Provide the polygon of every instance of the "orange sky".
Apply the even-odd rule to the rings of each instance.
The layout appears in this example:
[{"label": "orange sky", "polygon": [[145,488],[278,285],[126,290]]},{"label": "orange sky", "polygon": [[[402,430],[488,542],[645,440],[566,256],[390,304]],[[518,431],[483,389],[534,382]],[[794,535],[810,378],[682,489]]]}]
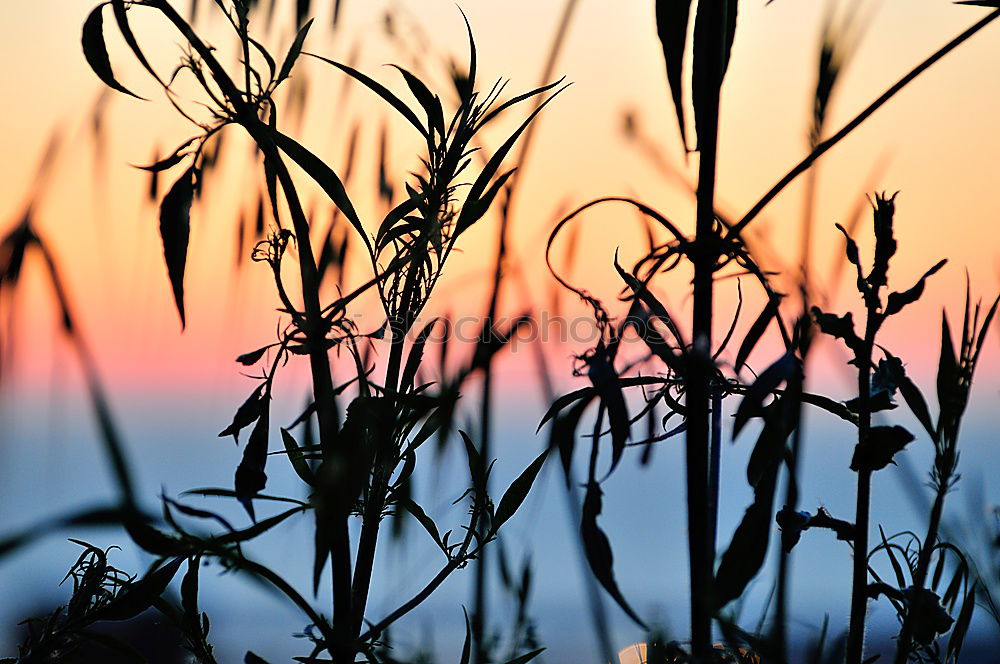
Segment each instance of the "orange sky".
[{"label": "orange sky", "polygon": [[[58,254],[85,330],[93,341],[102,369],[123,385],[172,386],[193,375],[230,385],[237,373],[231,357],[273,340],[275,297],[264,270],[247,262],[236,278],[232,226],[240,209],[255,205],[240,194],[259,185],[245,146],[226,154],[225,177],[210,182],[205,204],[195,210],[187,277],[189,326],[182,336],[170,298],[153,207],[144,201],[146,176],[126,164],[147,162],[157,145],[163,151],[191,135],[114,38],[109,46],[120,79],[153,102],[112,95],[104,122],[108,142],[103,157],[95,156],[89,123],[101,85],[82,59],[79,28],[93,3],[76,0],[39,0],[7,7],[0,44],[0,89],[10,91],[0,138],[0,220],[14,221],[47,137],[61,126],[65,144],[39,210],[38,223]],[[1000,201],[993,156],[1000,151],[1000,133],[992,130],[1000,113],[1000,26],[988,27],[905,91],[823,160],[813,239],[822,275],[843,244],[832,223],[843,220],[867,187],[901,190],[896,226],[901,252],[893,264],[897,287],[905,287],[942,256],[951,262],[931,283],[923,300],[886,331],[888,341],[915,364],[928,367],[935,352],[941,304],[959,307],[967,268],[977,294],[997,289],[997,223]],[[553,283],[542,262],[544,242],[558,209],[604,195],[636,195],[690,229],[693,210],[690,192],[662,175],[621,133],[622,112],[634,108],[644,129],[669,162],[693,177],[696,158],[685,168],[652,19],[652,4],[582,1],[557,70],[575,84],[543,114],[514,218],[514,245],[533,297],[548,303]],[[735,215],[747,208],[802,155],[821,10],[811,4],[782,0],[745,2],[724,95],[719,206]],[[868,27],[832,109],[831,126],[839,126],[917,62],[981,16],[984,11],[933,0],[861,2]],[[451,0],[364,2],[345,0],[342,26],[332,34],[325,4],[306,48],[342,60],[360,44],[359,67],[398,91],[400,82],[382,62],[414,63],[381,30],[385,9],[395,8],[398,32],[413,44],[416,24],[435,48],[421,63],[439,89],[446,84],[441,64],[448,53],[465,60],[463,23]],[[314,62],[301,68],[314,90],[301,133],[305,141],[339,169],[349,128],[360,120],[362,152],[350,195],[372,229],[379,209],[371,192],[379,127],[387,112],[357,85],[343,97],[343,76]],[[562,3],[520,0],[503,3],[463,2],[479,43],[481,81],[509,76],[513,92],[535,84]],[[638,256],[643,238],[634,213],[610,206],[587,217],[574,273],[577,282],[608,299],[619,286],[610,262],[617,246],[625,263]],[[464,238],[434,301],[434,310],[473,315],[480,310],[481,279],[493,258],[495,220],[488,218]],[[29,275],[17,306],[25,350],[18,361],[19,381],[46,375],[69,356],[50,335],[54,322],[43,282]],[[794,186],[766,210],[758,225],[790,264],[797,260],[802,187]],[[391,167],[397,183],[418,166],[413,154],[420,146],[404,125],[390,119]],[[153,59],[163,70],[176,58],[176,39],[153,23],[141,26],[140,37],[158,45]],[[664,302],[687,315],[683,276],[661,282]],[[720,286],[719,315],[727,325],[735,287]],[[267,36],[282,52],[292,35],[287,21]],[[568,348],[553,350],[556,372],[568,373]],[[520,290],[512,286],[507,308],[520,311]],[[219,20],[201,22],[208,34],[218,34]],[[751,298],[745,325],[749,325],[760,300]],[[880,161],[886,165],[876,181],[869,175]],[[495,146],[503,136],[492,132],[486,140]]]}]

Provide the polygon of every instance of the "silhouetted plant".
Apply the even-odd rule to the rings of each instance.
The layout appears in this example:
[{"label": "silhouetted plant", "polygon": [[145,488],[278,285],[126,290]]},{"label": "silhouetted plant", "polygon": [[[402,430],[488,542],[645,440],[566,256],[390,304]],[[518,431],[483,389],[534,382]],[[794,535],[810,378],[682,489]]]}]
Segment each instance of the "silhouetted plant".
[{"label": "silhouetted plant", "polygon": [[[892,234],[893,198],[878,197],[875,203],[876,248],[873,269],[863,276],[856,246],[849,237],[847,259],[858,268],[857,284],[868,313],[864,335],[855,334],[850,314],[839,317],[814,309],[789,326],[780,314],[783,295],[774,288],[743,233],[772,199],[910,82],[1000,15],[994,10],[914,68],[840,129],[825,139],[826,111],[844,55],[824,38],[808,154],[736,222],[717,212],[715,189],[719,94],[737,29],[737,1],[699,3],[693,17],[690,2],[656,2],[656,25],[663,47],[667,76],[685,151],[691,143],[692,132],[685,122],[685,80],[690,80],[698,171],[694,236],[686,235],[676,221],[640,201],[622,197],[603,197],[584,204],[562,219],[550,235],[547,256],[554,278],[591,308],[601,334],[598,344],[580,356],[573,373],[589,377],[592,386],[557,398],[541,423],[551,422],[551,447],[558,449],[565,469],[570,469],[582,418],[592,403],[597,405],[580,533],[595,577],[628,615],[644,626],[614,581],[610,543],[596,523],[601,511],[601,480],[614,470],[629,445],[645,446],[644,462],[653,443],[685,433],[692,662],[713,661],[711,620],[717,619],[728,640],[751,647],[771,662],[785,658],[784,630],[778,628],[771,641],[740,630],[722,609],[741,595],[764,562],[771,533],[774,496],[781,465],[789,465],[788,504],[777,513],[787,551],[806,528],[828,528],[855,546],[851,623],[846,651],[848,664],[862,661],[867,583],[870,478],[914,437],[902,427],[872,426],[871,412],[889,407],[888,370],[902,371],[902,363],[889,357],[874,365],[875,335],[884,320],[921,296],[925,279],[942,266],[940,262],[908,290],[881,298],[895,244]],[[562,276],[551,262],[552,243],[567,225],[592,206],[609,202],[623,202],[638,210],[652,226],[664,229],[670,238],[625,270],[615,261],[629,307],[626,317],[616,322],[600,301]],[[800,404],[820,407],[858,428],[858,442],[851,468],[859,474],[856,525],[836,518],[821,509],[816,515],[794,510]],[[722,402],[726,395],[743,394],[732,428],[736,437],[751,418],[761,418],[764,424],[746,469],[755,496],[716,568],[716,551]],[[845,339],[858,372],[859,397],[844,403],[803,391],[803,366],[812,335],[813,317],[822,332]],[[719,344],[713,343],[713,294],[717,278],[746,275],[759,284],[768,302],[743,339],[729,367],[719,357],[732,340],[742,306],[742,293],[728,333]],[[657,275],[675,269],[684,262],[693,268],[691,327],[686,331],[653,293],[651,285]],[[786,353],[747,385],[739,376],[759,340],[773,322],[778,328]],[[632,426],[658,406],[666,408],[661,434],[651,430],[646,439],[632,440]],[[634,328],[649,351],[645,357],[620,361],[619,350],[627,329]],[[643,386],[645,406],[635,415],[630,414],[623,390]],[[600,443],[605,436],[611,442],[608,470],[597,473]],[[625,126],[631,137],[638,136],[634,119]],[[802,281],[803,299],[808,303],[810,282]],[[808,233],[804,234],[803,258],[808,259]],[[688,50],[687,39],[693,22],[693,44]],[[674,415],[681,419],[680,425],[666,426]],[[636,368],[655,365],[653,375]],[[931,536],[926,551],[936,546]]]},{"label": "silhouetted plant", "polygon": [[[236,530],[222,516],[163,497],[167,531],[136,515],[125,520],[134,542],[168,562],[161,570],[174,570],[188,558],[196,585],[198,561],[203,557],[262,578],[299,607],[310,620],[314,647],[306,662],[327,651],[337,663],[352,662],[358,652],[377,662],[381,636],[390,625],[421,603],[454,571],[476,558],[523,502],[548,453],[542,452],[494,505],[486,489],[492,465],[462,431],[472,484],[459,500],[468,502],[469,518],[458,541],[429,518],[408,494],[418,448],[436,433],[447,435],[461,384],[506,345],[525,321],[521,318],[502,330],[488,319],[472,360],[453,377],[443,376],[436,394],[429,383],[417,384],[426,344],[439,320],[433,320],[406,343],[459,237],[485,214],[514,171],[499,172],[505,156],[548,100],[539,104],[475,174],[463,198],[457,195],[471,164],[476,133],[510,107],[554,89],[558,81],[501,102],[502,82],[485,93],[476,90],[476,50],[469,28],[470,60],[467,75],[455,78],[459,105],[446,124],[443,103],[418,77],[397,66],[420,109],[416,111],[375,80],[348,65],[302,51],[312,21],[304,21],[309,5],[296,7],[301,28],[281,63],[249,33],[251,1],[215,2],[230,25],[242,52],[241,68],[231,74],[193,28],[166,0],[112,1],[98,6],[84,22],[82,48],[94,72],[111,88],[136,97],[115,78],[104,42],[104,9],[110,4],[116,25],[136,59],[162,87],[170,103],[201,130],[167,156],[143,168],[156,175],[187,163],[160,203],[160,230],[169,280],[181,323],[185,324],[185,272],[191,212],[226,126],[239,126],[248,133],[263,158],[268,198],[276,227],[254,246],[252,259],[270,267],[286,320],[276,341],[236,358],[244,367],[261,366],[255,388],[223,432],[238,441],[242,429],[251,428],[232,489],[201,489],[195,494],[236,497],[255,523]],[[320,158],[278,128],[276,91],[291,75],[302,54],[327,62],[369,88],[419,132],[426,144],[425,171],[417,174],[403,201],[391,209],[370,238],[339,176]],[[365,618],[376,546],[382,518],[406,511],[416,518],[441,550],[447,562],[419,593],[377,622]],[[320,301],[321,267],[332,263],[325,246],[318,265],[310,239],[310,224],[286,160],[291,160],[317,183],[356,231],[370,258],[371,280],[323,306]],[[332,566],[333,619],[330,623],[278,573],[248,559],[239,547],[293,516],[309,512],[315,517],[314,593],[328,559]],[[310,493],[308,501],[263,495],[271,425],[270,406],[275,375],[295,354],[309,357],[313,400],[292,427],[280,429],[284,454]],[[150,65],[131,29],[129,13],[142,7],[156,11],[181,34],[187,52],[172,76],[163,79]],[[347,315],[352,302],[370,289],[378,293],[386,320],[378,330],[362,333]],[[196,122],[171,86],[179,73],[187,73],[200,85],[211,120]],[[383,383],[377,383],[363,347],[382,338],[388,331],[390,345]],[[329,350],[342,349],[354,360],[355,377],[337,386],[333,385]],[[295,305],[281,268],[293,245],[297,250],[301,307]],[[187,532],[173,517],[174,513],[217,522],[224,532],[206,537]],[[254,503],[261,500],[293,503],[285,512],[256,521]],[[319,440],[301,445],[290,430],[317,417]],[[208,646],[197,622],[182,614],[176,620],[189,628],[192,647]],[[358,515],[362,523],[353,568],[347,522]],[[349,389],[357,391],[341,424],[335,399]],[[536,649],[511,661],[526,662],[542,651]],[[291,228],[280,227],[283,208],[291,219]]]}]

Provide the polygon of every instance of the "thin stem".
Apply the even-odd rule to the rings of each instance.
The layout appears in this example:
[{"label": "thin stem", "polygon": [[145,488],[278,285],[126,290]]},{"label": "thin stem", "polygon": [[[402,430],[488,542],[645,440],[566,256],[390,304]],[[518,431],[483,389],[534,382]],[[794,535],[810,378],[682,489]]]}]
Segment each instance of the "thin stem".
[{"label": "thin stem", "polygon": [[[926,536],[920,549],[917,566],[912,578],[912,584],[914,588],[921,589],[925,587],[931,556],[934,550],[938,537],[944,502],[947,492],[950,478],[946,477],[937,484],[935,500],[932,508]],[[923,598],[923,593],[913,593],[914,602],[908,610],[897,641],[897,647],[894,664],[905,664],[912,648],[913,622],[912,616],[920,614],[922,608],[918,605]]]},{"label": "thin stem", "polygon": [[706,63],[707,81],[702,82],[705,92],[699,109],[698,137],[700,152],[695,241],[689,253],[694,266],[692,333],[693,344],[686,388],[687,424],[686,455],[692,653],[695,661],[705,663],[712,659],[713,581],[716,543],[710,537],[710,525],[715,517],[709,513],[710,441],[709,415],[712,362],[713,277],[718,255],[714,208],[716,179],[719,103],[722,74],[722,57],[724,38],[726,0],[717,0],[699,8],[699,13],[704,12],[710,36],[702,42],[694,57]]},{"label": "thin stem", "polygon": [[[863,466],[858,469],[855,523],[856,527],[853,550],[852,586],[849,630],[846,651],[846,664],[860,664],[863,658],[867,604],[868,554],[868,543],[870,515],[871,470]],[[870,397],[871,377],[870,368],[876,327],[875,312],[869,310],[862,357],[860,356],[858,377],[859,405],[858,446],[867,445],[871,427],[871,416]]]},{"label": "thin stem", "polygon": [[848,135],[907,85],[949,53],[1000,16],[1000,9],[996,9],[961,33],[913,69],[831,137],[823,141],[769,190],[744,216],[729,232],[728,237],[733,239],[787,186],[810,167],[814,162]]},{"label": "thin stem", "polygon": [[[334,398],[331,369],[326,348],[324,324],[319,301],[319,279],[309,235],[309,226],[290,175],[275,144],[260,122],[247,122],[244,126],[272,164],[282,188],[291,216],[299,248],[299,262],[306,327],[312,381],[321,441],[332,449],[332,454],[339,455],[344,451],[332,448],[338,432],[333,408]],[[352,632],[351,558],[347,510],[343,509],[331,516],[330,523],[322,525],[330,530],[334,620],[333,629],[337,639],[332,646],[332,653],[337,663],[353,661],[353,653],[350,648]]]}]

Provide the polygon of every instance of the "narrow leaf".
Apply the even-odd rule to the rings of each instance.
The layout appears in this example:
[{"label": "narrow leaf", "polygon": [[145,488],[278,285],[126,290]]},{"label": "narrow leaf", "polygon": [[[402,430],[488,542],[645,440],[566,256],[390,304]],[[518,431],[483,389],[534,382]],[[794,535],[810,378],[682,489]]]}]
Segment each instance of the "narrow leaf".
[{"label": "narrow leaf", "polygon": [[160,208],[159,227],[168,274],[175,302],[181,321],[183,330],[186,324],[184,305],[184,279],[190,230],[190,214],[198,171],[193,165],[174,184],[163,199]]},{"label": "narrow leaf", "polygon": [[94,72],[107,86],[141,100],[145,99],[128,90],[115,79],[108,54],[104,37],[103,24],[103,8],[108,3],[103,3],[90,12],[83,26],[81,41],[85,57]]},{"label": "narrow leaf", "polygon": [[546,449],[514,480],[501,499],[494,516],[492,526],[494,533],[508,520],[514,515],[525,499],[531,488],[548,455],[549,450]]}]

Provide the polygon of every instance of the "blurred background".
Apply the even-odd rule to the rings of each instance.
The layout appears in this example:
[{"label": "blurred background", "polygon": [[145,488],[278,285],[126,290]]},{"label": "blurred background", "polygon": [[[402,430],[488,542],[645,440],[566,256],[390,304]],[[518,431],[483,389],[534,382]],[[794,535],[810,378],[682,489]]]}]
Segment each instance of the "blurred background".
[{"label": "blurred background", "polygon": [[[193,135],[116,37],[107,40],[117,78],[148,102],[105,91],[83,59],[79,31],[93,4],[76,0],[38,0],[5,6],[0,45],[0,88],[7,94],[0,138],[0,233],[10,232],[33,197],[33,221],[57,260],[81,333],[87,339],[134,467],[142,503],[157,510],[159,493],[230,484],[241,451],[217,435],[252,388],[233,358],[273,340],[278,304],[269,272],[248,260],[264,176],[247,140],[231,130],[193,216],[187,275],[187,328],[181,333],[165,273],[149,174],[129,165],[149,163]],[[635,196],[669,215],[682,229],[693,230],[695,159],[686,159],[675,123],[651,3],[469,1],[461,3],[477,39],[480,80],[509,79],[509,94],[537,86],[561,21],[569,23],[554,71],[574,84],[540,115],[511,214],[509,277],[499,308],[504,315],[562,316],[578,333],[539,339],[557,394],[582,386],[587,379],[572,376],[573,355],[588,348],[586,308],[558,291],[545,265],[546,238],[561,214],[605,194]],[[846,223],[861,208],[867,229],[866,192],[897,191],[895,285],[906,288],[941,257],[950,259],[919,301],[886,327],[883,339],[931,398],[943,310],[959,318],[967,280],[985,301],[998,291],[1000,196],[995,155],[1000,153],[1000,28],[992,25],[915,82],[818,163],[809,271],[833,311],[859,309],[848,270],[840,270],[843,240],[833,223]],[[868,0],[839,4],[754,0],[741,3],[738,33],[723,95],[718,198],[721,210],[738,217],[806,153],[824,17],[853,17],[852,48],[829,112],[828,127],[839,127],[927,55],[979,18],[985,10],[936,0]],[[77,357],[60,329],[57,306],[40,259],[29,256],[17,288],[0,298],[0,535],[114,495]],[[688,627],[681,437],[660,444],[647,468],[630,456],[605,486],[604,526],[614,546],[619,584],[635,608],[682,641]],[[341,173],[351,160],[350,196],[372,231],[385,211],[379,181],[400,196],[409,172],[419,170],[420,138],[365,89],[323,64],[303,59],[288,87],[283,125]],[[451,0],[336,2],[316,1],[306,50],[352,64],[403,95],[402,79],[384,63],[401,63],[450,96],[452,63],[464,68],[468,55],[463,17]],[[559,473],[550,466],[502,540],[506,558],[517,570],[529,560],[534,578],[530,610],[548,662],[595,661],[581,560]],[[59,582],[80,551],[67,536],[123,548],[113,556],[118,567],[136,572],[150,560],[119,532],[109,529],[53,534],[0,562],[0,655],[15,654],[18,620],[67,599]],[[219,661],[239,661],[246,649],[280,662],[304,649],[289,636],[304,629],[301,618],[266,590],[240,577],[203,574],[203,609],[210,614]],[[962,443],[961,482],[947,509],[971,549],[994,530],[990,506],[1000,500],[996,435],[1000,356],[993,330],[978,371]],[[524,342],[495,364],[495,482],[504,487],[548,442],[535,428],[549,405],[531,347]],[[630,209],[599,207],[553,246],[553,259],[567,275],[623,314],[612,260],[617,249],[623,265],[643,255],[647,232]],[[792,637],[810,639],[828,614],[834,626],[847,622],[850,551],[827,532],[804,538],[795,556]],[[853,512],[852,432],[832,419],[809,415],[800,488],[803,509],[822,505],[845,519]],[[465,236],[425,316],[481,317],[496,251],[495,217],[489,215]],[[457,661],[473,577],[460,573],[394,630],[393,640],[405,653],[423,649]],[[382,615],[424,585],[441,555],[412,528],[380,550],[370,612]],[[789,187],[754,224],[767,267],[781,272],[789,293],[800,273],[804,192],[802,182]],[[933,455],[929,441],[918,439],[905,453],[908,463],[879,472],[874,489],[873,518],[892,533],[920,526],[914,502]],[[463,515],[450,506],[463,490],[462,459],[446,450],[415,482],[427,510],[458,527]],[[252,549],[259,559],[280,564],[302,588],[309,586],[312,526],[291,521]],[[742,475],[750,447],[742,440],[723,449],[721,540],[726,541],[752,495]],[[822,339],[808,379],[810,390],[850,399],[853,382],[841,349]],[[156,69],[169,72],[181,53],[172,32],[137,13],[136,29]],[[296,2],[276,0],[271,18],[254,15],[262,41],[283,53],[296,33]],[[290,365],[276,384],[275,420],[292,421],[307,397],[304,366]],[[688,275],[680,271],[661,282],[662,299],[682,321],[690,317]],[[232,46],[214,4],[202,2],[195,25],[224,51]],[[767,601],[771,563],[749,590],[741,615],[753,623]],[[618,648],[643,640],[642,632],[609,603],[612,633]],[[736,307],[736,283],[720,283],[716,308],[723,334]],[[321,238],[334,211],[318,189],[305,200]],[[299,490],[290,469],[274,469],[267,491],[291,496]],[[485,136],[486,148],[496,147],[524,116],[514,111]],[[514,600],[497,591],[491,617],[498,627],[514,620]],[[996,633],[979,616],[970,647],[996,647]],[[750,362],[765,367],[781,353],[777,339],[766,338]],[[347,285],[364,283],[366,262],[349,254],[344,268]],[[896,629],[891,607],[872,605],[874,632]],[[226,500],[193,499],[243,523],[247,516]],[[356,313],[362,330],[379,326],[378,308],[363,302]],[[50,145],[56,148],[39,189],[34,182]],[[759,312],[762,300],[747,290],[745,312]],[[900,408],[892,422],[914,424]],[[865,232],[856,233],[863,251],[871,249]]]}]

